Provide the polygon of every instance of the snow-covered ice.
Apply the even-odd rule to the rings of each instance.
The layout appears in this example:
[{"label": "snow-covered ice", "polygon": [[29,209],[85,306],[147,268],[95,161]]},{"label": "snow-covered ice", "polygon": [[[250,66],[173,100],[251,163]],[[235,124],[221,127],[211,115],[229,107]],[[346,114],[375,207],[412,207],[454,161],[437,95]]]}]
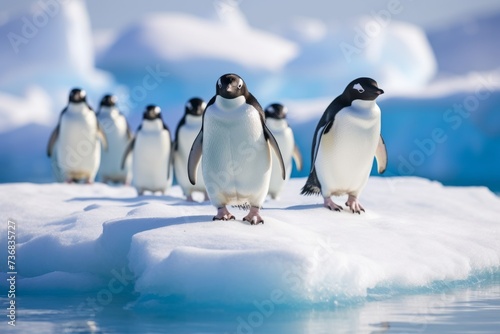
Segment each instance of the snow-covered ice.
[{"label": "snow-covered ice", "polygon": [[[41,184],[20,183],[0,185],[1,221],[14,220],[17,226],[18,290],[24,293],[74,293],[104,289],[120,273],[123,283],[132,286],[138,294],[136,307],[166,304],[175,305],[246,305],[274,298],[278,304],[291,306],[332,304],[361,300],[373,294],[395,294],[429,288],[436,282],[451,283],[487,273],[497,272],[500,267],[500,199],[484,187],[448,187],[420,178],[385,178],[371,177],[361,200],[367,210],[366,214],[356,215],[346,212],[331,212],[321,207],[321,197],[304,197],[297,194],[306,179],[292,179],[285,189],[281,201],[265,201],[263,212],[265,225],[252,226],[239,220],[226,222],[213,222],[214,208],[208,203],[192,203],[184,201],[180,187],[174,186],[166,196],[137,196],[132,187],[113,187],[97,183],[93,185]],[[0,255],[1,274],[0,285],[5,286],[6,249],[2,248]],[[0,244],[6,245],[6,223],[0,226]],[[241,219],[245,212],[233,209],[237,219]]]}]

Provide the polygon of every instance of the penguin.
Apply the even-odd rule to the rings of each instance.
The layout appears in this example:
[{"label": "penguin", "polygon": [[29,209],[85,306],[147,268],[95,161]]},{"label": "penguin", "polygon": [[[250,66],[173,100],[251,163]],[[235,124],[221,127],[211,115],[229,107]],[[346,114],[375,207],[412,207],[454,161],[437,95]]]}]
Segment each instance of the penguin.
[{"label": "penguin", "polygon": [[78,182],[93,183],[99,167],[101,158],[101,145],[106,151],[107,147],[106,137],[100,126],[96,114],[87,102],[85,89],[75,88],[70,91],[68,105],[64,108],[60,114],[57,126],[51,134],[47,149],[47,155],[56,161],[56,166],[53,166],[53,170],[57,173],[56,180],[64,180],[69,183],[72,182]]},{"label": "penguin", "polygon": [[132,153],[132,184],[136,189],[139,196],[143,195],[145,191],[158,192],[164,193],[170,187],[171,173],[172,145],[170,132],[168,127],[163,121],[160,108],[155,105],[148,105],[143,113],[143,118],[134,138],[130,142],[126,149],[122,159],[122,168],[124,168],[129,154]]},{"label": "penguin", "polygon": [[383,174],[387,165],[387,153],[385,144],[381,134],[381,111],[375,100],[384,92],[372,78],[361,77],[354,80],[348,84],[343,93],[333,100],[320,119],[315,131],[312,144],[310,173],[305,185],[300,192],[304,195],[322,194],[325,207],[331,210],[339,211],[343,208],[332,201],[331,196],[349,195],[346,204],[354,214],[365,210],[358,200],[368,180],[374,155],[377,161],[378,173]]},{"label": "penguin", "polygon": [[174,169],[176,178],[184,193],[188,201],[193,201],[192,192],[203,192],[206,201],[208,196],[206,193],[205,185],[201,171],[201,167],[198,171],[196,178],[197,180],[196,185],[192,185],[188,178],[187,169],[189,153],[193,143],[201,128],[203,119],[202,115],[207,104],[200,98],[195,97],[190,99],[185,105],[184,115],[179,122],[175,131],[174,150]]},{"label": "penguin", "polygon": [[101,162],[99,172],[102,182],[107,183],[120,183],[127,184],[130,180],[130,159],[128,159],[124,169],[121,168],[121,163],[122,157],[129,143],[133,139],[133,134],[125,117],[116,106],[117,102],[117,97],[113,95],[107,94],[101,100],[99,110],[97,114],[98,120],[106,136],[108,143],[108,151],[101,151]]},{"label": "penguin", "polygon": [[272,168],[271,179],[268,193],[272,199],[277,199],[285,184],[289,180],[292,170],[292,159],[294,160],[298,171],[302,171],[302,156],[299,149],[295,143],[293,131],[289,126],[286,118],[288,111],[287,107],[278,103],[274,103],[266,107],[265,114],[266,124],[277,141],[278,142],[285,166],[287,172],[285,181],[281,178],[279,165],[274,154],[272,158]]},{"label": "penguin", "polygon": [[212,220],[228,220],[236,218],[228,211],[226,205],[249,209],[249,213],[242,219],[253,225],[265,222],[260,215],[260,209],[267,195],[271,174],[271,148],[275,153],[281,169],[281,177],[285,180],[285,167],[277,141],[265,124],[264,113],[261,106],[253,95],[249,92],[245,83],[240,76],[230,73],[222,76],[216,82],[216,94],[208,103],[204,113],[202,127],[192,146],[188,160],[188,176],[192,185],[196,184],[197,169],[202,159],[202,172],[208,195],[211,202],[217,209],[217,213]]}]

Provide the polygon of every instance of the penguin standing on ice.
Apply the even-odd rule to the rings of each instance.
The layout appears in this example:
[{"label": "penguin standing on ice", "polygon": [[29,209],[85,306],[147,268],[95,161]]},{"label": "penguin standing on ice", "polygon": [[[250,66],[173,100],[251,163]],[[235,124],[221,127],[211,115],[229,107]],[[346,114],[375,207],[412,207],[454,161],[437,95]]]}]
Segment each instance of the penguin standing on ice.
[{"label": "penguin standing on ice", "polygon": [[57,180],[64,180],[67,182],[78,182],[93,183],[99,167],[101,158],[101,145],[107,150],[107,144],[106,137],[99,125],[96,114],[86,101],[86,91],[76,88],[71,90],[67,107],[61,112],[57,126],[53,131],[50,137],[47,150],[47,155],[53,158],[56,164],[53,170],[60,174],[55,176]]},{"label": "penguin standing on ice", "polygon": [[128,183],[130,180],[130,159],[128,159],[123,170],[121,167],[122,158],[127,146],[132,139],[133,135],[125,116],[119,110],[116,105],[118,99],[113,95],[105,95],[101,101],[99,110],[97,115],[100,125],[106,136],[108,144],[108,151],[101,151],[101,162],[99,172],[102,182],[106,183],[110,182],[115,183]]},{"label": "penguin standing on ice", "polygon": [[127,147],[123,156],[122,163],[122,169],[126,162],[128,156],[132,151],[132,184],[136,189],[139,195],[143,195],[145,191],[158,192],[164,194],[170,184],[171,176],[171,145],[172,147],[170,132],[168,128],[162,119],[161,110],[158,106],[153,105],[149,105],[144,112],[142,122],[138,129],[134,138]]},{"label": "penguin standing on ice", "polygon": [[207,196],[201,168],[198,170],[196,178],[196,185],[192,185],[188,178],[187,169],[189,153],[193,143],[196,137],[201,130],[203,118],[202,116],[206,106],[206,104],[201,98],[192,98],[186,103],[184,115],[177,126],[175,134],[174,147],[174,169],[177,181],[181,187],[188,201],[193,201],[192,192],[200,192],[204,193],[206,201]]},{"label": "penguin standing on ice", "polygon": [[203,125],[193,144],[188,161],[188,175],[192,184],[196,184],[196,174],[202,156],[202,171],[208,195],[212,203],[217,209],[217,215],[212,218],[216,220],[227,220],[236,218],[228,211],[226,206],[230,205],[249,208],[250,212],[243,219],[253,225],[265,222],[260,215],[260,209],[268,192],[271,173],[271,148],[277,156],[281,171],[281,177],[285,180],[285,168],[278,144],[276,140],[265,124],[264,113],[261,106],[255,98],[248,90],[242,78],[235,74],[225,74],[219,78],[216,84],[216,95],[209,101],[203,116]]},{"label": "penguin standing on ice", "polygon": [[310,195],[321,193],[324,199],[324,206],[331,210],[339,211],[343,208],[332,201],[331,196],[349,195],[346,204],[354,214],[365,211],[358,199],[368,180],[372,165],[374,155],[377,159],[378,173],[384,173],[387,163],[387,153],[384,141],[381,135],[381,111],[375,101],[378,96],[385,92],[378,87],[377,82],[370,78],[358,78],[349,83],[342,94],[338,97],[328,106],[317,125],[313,139],[311,157],[311,170],[305,185],[302,189],[301,194]]},{"label": "penguin standing on ice", "polygon": [[272,168],[271,179],[268,193],[272,199],[277,199],[283,188],[283,187],[290,177],[292,169],[292,158],[295,162],[298,171],[302,170],[302,157],[300,151],[295,143],[293,132],[289,126],[286,118],[288,110],[283,104],[275,103],[268,106],[265,110],[265,117],[267,126],[274,136],[279,145],[287,173],[285,181],[281,177],[281,172],[280,167],[275,155],[272,158]]}]

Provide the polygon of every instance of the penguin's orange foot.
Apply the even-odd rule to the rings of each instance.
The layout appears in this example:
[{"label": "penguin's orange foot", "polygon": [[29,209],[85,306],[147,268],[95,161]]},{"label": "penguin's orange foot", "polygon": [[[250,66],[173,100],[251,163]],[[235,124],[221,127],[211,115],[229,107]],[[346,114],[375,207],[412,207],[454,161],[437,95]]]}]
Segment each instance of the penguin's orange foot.
[{"label": "penguin's orange foot", "polygon": [[324,197],[324,207],[332,211],[336,211],[339,212],[344,209],[343,208],[343,207],[338,205],[332,201],[330,197],[326,197],[325,199]]},{"label": "penguin's orange foot", "polygon": [[263,219],[260,215],[260,211],[259,213],[260,208],[252,206],[248,215],[243,218],[243,221],[247,221],[248,222],[252,225],[256,225],[261,223],[264,224],[264,220]]},{"label": "penguin's orange foot", "polygon": [[235,216],[230,213],[225,206],[224,207],[218,208],[217,215],[213,217],[213,221],[220,220],[226,221],[229,220],[234,220],[235,218]]},{"label": "penguin's orange foot", "polygon": [[352,213],[356,213],[360,214],[362,210],[364,213],[365,211],[365,210],[361,205],[358,200],[355,196],[349,195],[347,202],[344,204],[347,206],[351,209]]}]

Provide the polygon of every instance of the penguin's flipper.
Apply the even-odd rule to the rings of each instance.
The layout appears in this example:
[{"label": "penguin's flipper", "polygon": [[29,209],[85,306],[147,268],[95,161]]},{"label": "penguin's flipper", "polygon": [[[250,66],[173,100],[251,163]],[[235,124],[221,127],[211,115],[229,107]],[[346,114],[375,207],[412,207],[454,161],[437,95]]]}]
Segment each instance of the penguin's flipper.
[{"label": "penguin's flipper", "polygon": [[377,162],[378,169],[378,173],[381,174],[385,172],[387,165],[388,160],[386,147],[383,139],[381,135],[376,149],[375,155]]},{"label": "penguin's flipper", "polygon": [[179,132],[182,126],[183,127],[185,125],[186,119],[186,115],[184,115],[179,122],[177,126],[175,131],[174,146],[174,150],[176,151],[178,150]]},{"label": "penguin's flipper", "polygon": [[173,170],[174,152],[175,151],[173,151],[175,143],[173,142],[171,142],[170,152],[169,154],[168,165],[167,180],[170,180],[171,176],[172,172],[173,174],[172,168]]},{"label": "penguin's flipper", "polygon": [[53,153],[53,149],[56,142],[58,138],[59,132],[59,124],[58,124],[51,134],[51,136],[50,136],[47,148],[47,156],[50,157],[51,157]]},{"label": "penguin's flipper", "polygon": [[97,123],[97,135],[100,140],[103,147],[106,152],[108,149],[108,143],[107,138],[104,132],[99,123]]},{"label": "penguin's flipper", "polygon": [[315,133],[315,137],[313,139],[313,145],[311,155],[312,153],[311,170],[311,174],[313,171],[315,166],[315,162],[318,154],[320,144],[322,136],[325,134],[329,132],[333,125],[333,120],[330,121],[324,124],[319,123]]},{"label": "penguin's flipper", "polygon": [[188,159],[188,176],[191,184],[194,185],[196,184],[196,179],[197,171],[202,155],[203,132],[203,130],[200,130],[192,145]]},{"label": "penguin's flipper", "polygon": [[263,123],[264,135],[266,139],[267,139],[274,151],[279,161],[282,173],[282,179],[285,180],[286,176],[285,166],[279,146],[275,138],[265,124],[266,123]]},{"label": "penguin's flipper", "polygon": [[320,144],[322,136],[330,131],[333,125],[333,119],[325,122],[323,116],[316,129],[315,134],[313,141],[311,156],[311,169],[307,180],[305,185],[301,190],[301,195],[316,195],[321,193],[321,185],[317,176],[315,168],[315,163],[319,149]]},{"label": "penguin's flipper", "polygon": [[298,171],[301,171],[303,166],[303,162],[301,153],[297,145],[294,146],[293,154],[292,156],[294,160]]},{"label": "penguin's flipper", "polygon": [[121,169],[123,170],[125,166],[126,159],[133,149],[135,144],[135,136],[129,143],[127,146],[122,159],[121,165]]},{"label": "penguin's flipper", "polygon": [[132,139],[134,135],[133,136],[133,132],[130,127],[127,121],[127,127],[126,134],[127,132],[127,137],[130,141]]}]

